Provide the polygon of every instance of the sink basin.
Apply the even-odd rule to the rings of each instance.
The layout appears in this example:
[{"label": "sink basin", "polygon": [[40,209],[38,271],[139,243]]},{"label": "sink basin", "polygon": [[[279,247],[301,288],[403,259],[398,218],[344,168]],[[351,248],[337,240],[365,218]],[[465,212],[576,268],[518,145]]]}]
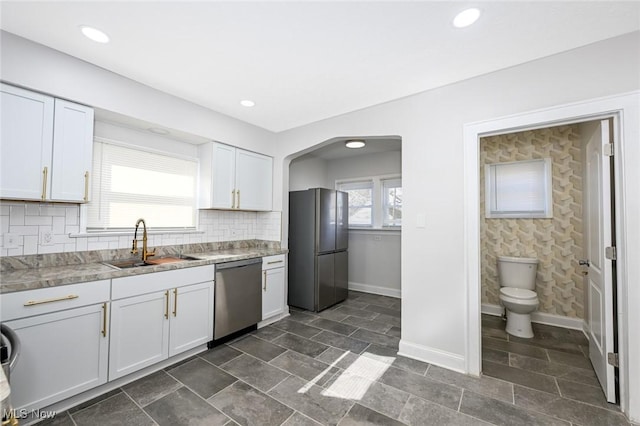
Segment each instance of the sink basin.
[{"label": "sink basin", "polygon": [[167,256],[163,257],[155,258],[150,258],[144,263],[140,258],[121,260],[110,262],[105,262],[105,264],[114,268],[119,269],[125,269],[149,266],[171,263],[195,260],[201,260],[195,257],[183,256]]}]

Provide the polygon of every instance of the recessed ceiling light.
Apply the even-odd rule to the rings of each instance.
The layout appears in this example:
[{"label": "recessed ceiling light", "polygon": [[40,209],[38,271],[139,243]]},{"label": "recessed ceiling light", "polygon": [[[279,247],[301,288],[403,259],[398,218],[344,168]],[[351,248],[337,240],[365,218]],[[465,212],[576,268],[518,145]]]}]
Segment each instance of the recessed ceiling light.
[{"label": "recessed ceiling light", "polygon": [[251,107],[255,106],[255,102],[254,102],[250,100],[243,100],[239,102],[241,103],[240,104],[245,107]]},{"label": "recessed ceiling light", "polygon": [[457,14],[453,21],[453,25],[458,28],[463,28],[472,25],[479,18],[481,13],[479,9],[475,8],[471,8],[463,11]]},{"label": "recessed ceiling light", "polygon": [[147,129],[149,132],[160,135],[168,135],[170,132],[168,130],[161,128],[153,127]]},{"label": "recessed ceiling light", "polygon": [[89,26],[80,26],[81,30],[84,35],[88,38],[96,42],[101,43],[108,43],[110,39],[108,35],[100,30]]},{"label": "recessed ceiling light", "polygon": [[361,148],[365,146],[365,141],[361,140],[350,140],[345,142],[345,146],[348,148],[352,149],[356,149]]}]

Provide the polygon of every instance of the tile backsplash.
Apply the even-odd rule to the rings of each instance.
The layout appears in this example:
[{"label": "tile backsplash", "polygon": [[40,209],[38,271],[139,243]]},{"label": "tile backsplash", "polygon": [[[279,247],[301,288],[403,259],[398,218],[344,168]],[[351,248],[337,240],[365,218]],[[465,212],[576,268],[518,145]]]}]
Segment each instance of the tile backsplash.
[{"label": "tile backsplash", "polygon": [[[0,256],[11,256],[123,248],[130,247],[135,223],[132,223],[131,234],[108,236],[69,236],[80,233],[80,206],[75,204],[2,201],[0,205],[0,233],[2,237],[0,249]],[[199,210],[199,232],[175,232],[159,234],[154,233],[153,224],[149,224],[149,246],[155,246],[259,239],[257,240],[281,241],[281,212],[256,212]]]}]

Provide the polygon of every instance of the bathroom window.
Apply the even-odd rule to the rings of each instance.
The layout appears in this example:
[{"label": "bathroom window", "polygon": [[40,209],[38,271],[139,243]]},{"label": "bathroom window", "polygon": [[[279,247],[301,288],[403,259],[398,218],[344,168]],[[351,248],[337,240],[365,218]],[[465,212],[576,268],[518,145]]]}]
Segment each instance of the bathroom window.
[{"label": "bathroom window", "polygon": [[545,159],[489,164],[485,165],[485,212],[487,218],[552,218],[552,169],[550,157]]},{"label": "bathroom window", "polygon": [[194,229],[196,225],[196,197],[198,164],[197,159],[175,157],[175,155],[96,139],[94,145],[92,196],[87,208],[87,231],[95,231],[130,229],[138,218],[144,218],[146,222],[155,228],[176,229]]}]

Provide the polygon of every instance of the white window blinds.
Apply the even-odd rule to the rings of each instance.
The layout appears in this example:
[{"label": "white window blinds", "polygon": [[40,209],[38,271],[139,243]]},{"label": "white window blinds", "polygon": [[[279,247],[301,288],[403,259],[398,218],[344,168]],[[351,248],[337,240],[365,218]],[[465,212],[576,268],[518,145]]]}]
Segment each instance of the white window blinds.
[{"label": "white window blinds", "polygon": [[196,224],[196,201],[198,162],[194,159],[175,158],[169,154],[146,151],[137,147],[126,146],[95,140],[94,147],[92,197],[87,209],[87,230],[104,230],[126,228],[132,228],[138,218],[144,218],[147,224],[155,228],[194,228]]}]

